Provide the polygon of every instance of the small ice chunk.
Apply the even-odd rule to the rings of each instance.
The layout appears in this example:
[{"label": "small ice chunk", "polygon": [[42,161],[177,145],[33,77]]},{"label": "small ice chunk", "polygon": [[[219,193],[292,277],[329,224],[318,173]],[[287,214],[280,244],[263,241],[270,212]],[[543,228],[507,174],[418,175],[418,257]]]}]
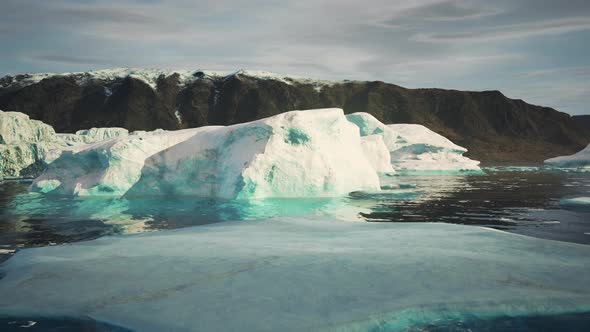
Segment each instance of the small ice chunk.
[{"label": "small ice chunk", "polygon": [[568,156],[561,156],[545,160],[544,164],[551,167],[571,169],[575,169],[579,171],[590,171],[590,143],[586,148],[572,155]]}]

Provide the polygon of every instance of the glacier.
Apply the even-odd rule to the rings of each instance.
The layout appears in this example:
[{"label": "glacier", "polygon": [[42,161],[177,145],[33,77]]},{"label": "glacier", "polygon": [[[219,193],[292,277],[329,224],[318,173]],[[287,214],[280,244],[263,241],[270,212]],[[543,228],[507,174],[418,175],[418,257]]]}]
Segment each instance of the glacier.
[{"label": "glacier", "polygon": [[0,313],[6,316],[89,317],[139,331],[191,330],[260,331],[344,330],[349,331],[400,331],[412,326],[453,318],[480,318],[586,312],[590,310],[590,291],[588,284],[590,246],[532,238],[478,227],[444,224],[369,223],[348,222],[324,218],[277,218],[268,220],[228,222],[154,233],[109,237],[73,244],[20,250],[0,267],[3,278],[0,282]]},{"label": "glacier", "polygon": [[395,124],[385,125],[369,113],[353,113],[346,116],[348,120],[358,126],[362,136],[380,135],[389,152],[392,166],[395,170],[410,171],[432,171],[436,172],[455,171],[480,171],[479,162],[463,156],[467,149],[459,146],[442,136],[421,125],[415,124]]},{"label": "glacier", "polygon": [[573,170],[582,171],[590,171],[590,143],[586,148],[572,155],[568,156],[561,156],[553,158],[548,159],[544,161],[545,166],[557,168],[569,169]]},{"label": "glacier", "polygon": [[64,150],[30,186],[32,191],[62,195],[90,196],[99,195],[115,196],[168,195],[185,195],[222,198],[309,197],[325,197],[340,196],[356,190],[379,190],[380,184],[376,168],[387,168],[382,165],[373,166],[364,155],[369,154],[383,159],[383,146],[378,144],[363,144],[357,127],[348,121],[341,109],[323,109],[309,111],[293,111],[247,123],[229,126],[212,126],[175,131],[150,132],[117,137],[93,144],[72,147]]}]

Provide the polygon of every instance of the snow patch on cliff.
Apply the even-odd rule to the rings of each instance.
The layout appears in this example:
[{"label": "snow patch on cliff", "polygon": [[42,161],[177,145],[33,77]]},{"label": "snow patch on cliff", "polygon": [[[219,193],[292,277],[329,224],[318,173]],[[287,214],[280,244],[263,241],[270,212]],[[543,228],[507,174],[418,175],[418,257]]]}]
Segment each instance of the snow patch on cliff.
[{"label": "snow patch on cliff", "polygon": [[[313,86],[315,91],[319,93],[324,87],[332,85],[339,81],[332,81],[310,78],[294,75],[284,75],[266,71],[248,70],[229,71],[195,70],[171,69],[145,68],[114,68],[83,72],[55,73],[29,73],[10,76],[11,80],[1,86],[5,88],[13,86],[23,87],[38,83],[44,79],[54,77],[72,77],[76,80],[78,84],[83,85],[92,80],[102,80],[107,82],[111,82],[121,78],[130,77],[140,80],[156,91],[158,79],[165,78],[175,75],[178,75],[178,83],[181,87],[201,79],[207,79],[218,80],[233,77],[245,76],[263,80],[275,80],[289,85],[298,84],[309,84]],[[113,92],[105,88],[105,94],[108,98]]]}]

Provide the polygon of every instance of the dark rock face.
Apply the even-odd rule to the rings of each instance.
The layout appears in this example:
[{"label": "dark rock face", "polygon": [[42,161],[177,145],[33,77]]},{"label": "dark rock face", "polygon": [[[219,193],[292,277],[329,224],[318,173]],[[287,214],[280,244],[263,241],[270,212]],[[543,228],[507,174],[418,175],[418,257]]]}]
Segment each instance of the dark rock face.
[{"label": "dark rock face", "polygon": [[577,116],[572,116],[572,120],[579,126],[587,130],[590,130],[590,115],[575,115]]},{"label": "dark rock face", "polygon": [[31,117],[52,125],[59,132],[69,132],[92,127],[123,127],[131,130],[178,129],[211,125],[226,125],[254,120],[292,110],[331,107],[343,108],[346,113],[369,112],[385,123],[415,123],[424,125],[469,149],[468,157],[484,161],[539,162],[550,157],[571,154],[585,147],[590,140],[590,126],[579,125],[568,115],[549,108],[528,104],[521,100],[509,99],[497,91],[474,92],[434,89],[409,89],[381,82],[336,82],[318,89],[313,83],[260,78],[239,74],[222,77],[211,77],[199,72],[194,75],[195,79],[185,84],[181,82],[178,74],[158,77],[155,89],[142,80],[130,77],[113,78],[109,80],[97,79],[89,75],[80,80],[84,74],[65,76],[51,76],[31,85],[21,86],[13,84],[19,78],[8,76],[0,79],[0,110],[24,112]]}]

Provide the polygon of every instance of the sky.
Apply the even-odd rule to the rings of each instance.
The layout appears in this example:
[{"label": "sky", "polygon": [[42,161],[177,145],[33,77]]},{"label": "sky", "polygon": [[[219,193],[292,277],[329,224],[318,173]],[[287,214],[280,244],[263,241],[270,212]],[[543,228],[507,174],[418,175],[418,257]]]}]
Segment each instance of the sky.
[{"label": "sky", "polygon": [[590,0],[425,0],[404,1],[394,0],[232,0],[0,0],[0,75],[34,72],[64,72],[121,67],[222,70],[229,71],[241,69],[260,70],[324,79],[379,80],[411,88],[432,87],[467,90],[499,90],[508,96],[573,114],[590,114]]}]

